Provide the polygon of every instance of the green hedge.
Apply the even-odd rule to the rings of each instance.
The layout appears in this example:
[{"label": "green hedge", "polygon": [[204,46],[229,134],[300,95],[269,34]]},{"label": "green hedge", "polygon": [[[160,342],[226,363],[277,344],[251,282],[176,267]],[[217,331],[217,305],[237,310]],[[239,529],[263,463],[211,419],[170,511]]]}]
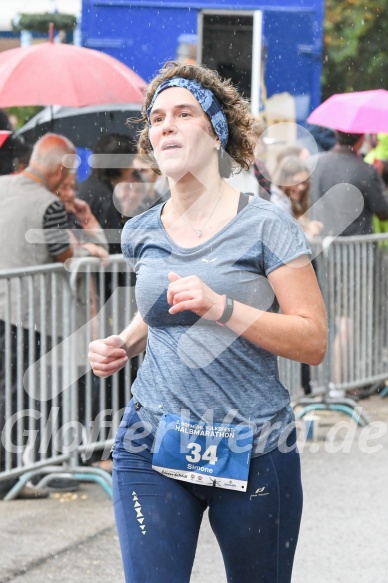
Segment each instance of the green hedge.
[{"label": "green hedge", "polygon": [[19,32],[23,30],[27,30],[39,33],[48,33],[49,25],[53,21],[55,30],[62,30],[66,32],[70,32],[73,31],[77,24],[77,20],[75,16],[70,14],[52,13],[44,13],[40,14],[20,14],[18,18],[12,24],[14,32]]}]

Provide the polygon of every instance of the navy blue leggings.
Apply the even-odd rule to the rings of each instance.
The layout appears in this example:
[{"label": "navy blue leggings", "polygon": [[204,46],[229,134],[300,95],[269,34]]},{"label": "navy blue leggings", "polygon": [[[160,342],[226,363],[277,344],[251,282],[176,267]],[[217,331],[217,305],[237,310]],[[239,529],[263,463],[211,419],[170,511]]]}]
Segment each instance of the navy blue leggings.
[{"label": "navy blue leggings", "polygon": [[[152,437],[139,439],[135,445],[146,444],[149,448],[140,453],[130,453],[125,446],[124,439],[127,428],[140,421],[132,404],[127,409],[117,434],[113,456],[113,495],[115,515],[119,536],[124,567],[126,583],[189,583],[203,512],[209,507],[209,520],[222,552],[226,570],[228,583],[290,583],[293,561],[298,537],[302,508],[302,493],[299,455],[296,448],[287,453],[282,453],[277,449],[267,454],[253,458],[251,462],[247,492],[241,492],[183,482],[166,477],[152,469]],[[287,445],[295,436],[291,434]]]}]

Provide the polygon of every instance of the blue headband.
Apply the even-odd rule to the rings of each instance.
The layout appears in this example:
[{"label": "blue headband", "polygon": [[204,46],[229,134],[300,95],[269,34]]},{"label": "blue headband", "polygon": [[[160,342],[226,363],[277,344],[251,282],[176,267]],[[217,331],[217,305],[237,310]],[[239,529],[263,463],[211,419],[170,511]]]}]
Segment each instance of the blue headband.
[{"label": "blue headband", "polygon": [[150,124],[150,116],[153,105],[158,95],[164,90],[170,87],[182,87],[190,91],[200,104],[203,110],[209,117],[214,130],[220,141],[222,147],[225,151],[228,141],[228,126],[226,118],[219,101],[210,89],[204,88],[199,82],[182,78],[176,77],[163,81],[156,90],[150,105],[147,110],[147,116]]}]

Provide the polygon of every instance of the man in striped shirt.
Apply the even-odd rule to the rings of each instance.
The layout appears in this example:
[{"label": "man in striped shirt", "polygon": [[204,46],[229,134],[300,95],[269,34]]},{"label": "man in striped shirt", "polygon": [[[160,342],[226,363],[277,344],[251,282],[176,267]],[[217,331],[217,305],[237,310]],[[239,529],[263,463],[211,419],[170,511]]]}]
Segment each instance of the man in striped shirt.
[{"label": "man in striped shirt", "polygon": [[[75,148],[67,138],[54,134],[47,134],[34,145],[29,165],[21,174],[0,176],[0,270],[5,271],[35,266],[55,262],[63,262],[74,255],[67,230],[68,226],[67,213],[63,204],[55,193],[70,171],[67,166],[71,166],[71,156],[75,154]],[[23,375],[30,362],[38,358],[42,333],[49,339],[52,327],[46,323],[51,312],[50,306],[45,306],[45,314],[41,314],[40,295],[41,291],[39,278],[34,278],[33,289],[33,302],[24,280],[18,283],[15,278],[9,285],[5,279],[0,279],[0,436],[2,437],[5,421],[6,411],[14,413],[25,405],[26,393],[17,381],[19,367],[19,379],[21,369]],[[0,499],[15,481],[11,480],[6,482],[0,480]],[[0,474],[5,468],[5,451],[0,441]],[[23,497],[33,496],[35,492],[26,489]],[[17,349],[22,345],[22,355]],[[7,369],[8,364],[8,376],[4,373]],[[46,296],[50,300],[50,291]],[[31,338],[35,339],[32,347]],[[40,328],[45,321],[44,329]]]}]

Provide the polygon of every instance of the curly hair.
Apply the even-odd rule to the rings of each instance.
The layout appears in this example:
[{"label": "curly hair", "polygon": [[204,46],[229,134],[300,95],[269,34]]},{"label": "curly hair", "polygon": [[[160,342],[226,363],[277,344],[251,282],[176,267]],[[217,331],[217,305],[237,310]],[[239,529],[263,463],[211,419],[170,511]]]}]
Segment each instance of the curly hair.
[{"label": "curly hair", "polygon": [[249,110],[249,103],[239,93],[230,80],[223,80],[217,72],[204,66],[188,64],[182,64],[176,61],[168,61],[161,69],[159,73],[149,84],[145,95],[145,102],[142,108],[142,120],[144,127],[140,134],[138,145],[139,153],[148,160],[155,173],[161,174],[152,152],[149,139],[149,124],[146,112],[159,85],[164,81],[175,77],[179,77],[200,82],[202,86],[211,90],[220,102],[228,124],[229,138],[226,151],[229,156],[222,156],[219,152],[219,169],[221,177],[228,177],[234,172],[238,172],[241,168],[248,170],[254,158],[254,146],[256,140],[253,129],[254,122]]}]

